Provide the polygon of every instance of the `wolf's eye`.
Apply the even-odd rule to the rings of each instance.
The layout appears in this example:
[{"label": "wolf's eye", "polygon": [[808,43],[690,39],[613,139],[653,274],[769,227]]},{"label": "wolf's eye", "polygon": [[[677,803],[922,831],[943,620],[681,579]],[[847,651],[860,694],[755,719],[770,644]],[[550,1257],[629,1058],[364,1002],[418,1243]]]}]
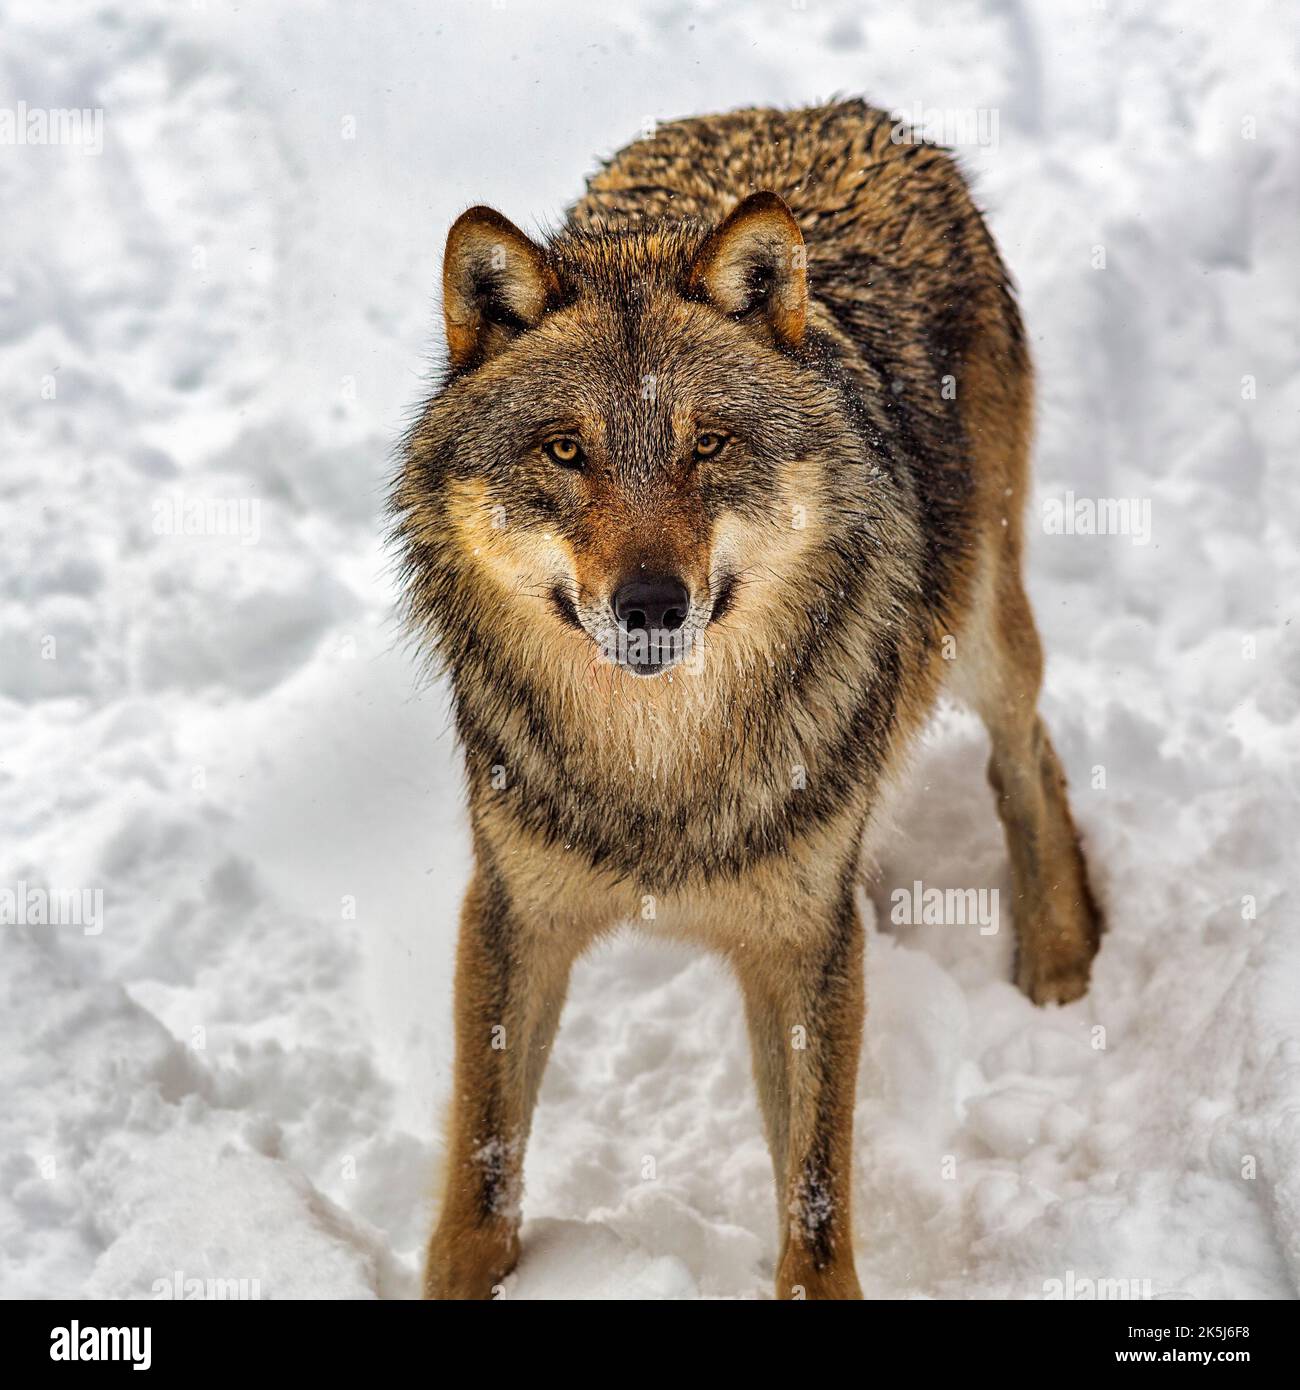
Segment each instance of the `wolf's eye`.
[{"label": "wolf's eye", "polygon": [[694,445],[694,456],[697,460],[711,457],[717,455],[723,447],[726,441],[726,437],[720,433],[712,431],[706,431],[697,434]]},{"label": "wolf's eye", "polygon": [[564,436],[547,441],[543,446],[544,452],[555,462],[563,467],[580,470],[585,460],[583,452],[576,440]]}]

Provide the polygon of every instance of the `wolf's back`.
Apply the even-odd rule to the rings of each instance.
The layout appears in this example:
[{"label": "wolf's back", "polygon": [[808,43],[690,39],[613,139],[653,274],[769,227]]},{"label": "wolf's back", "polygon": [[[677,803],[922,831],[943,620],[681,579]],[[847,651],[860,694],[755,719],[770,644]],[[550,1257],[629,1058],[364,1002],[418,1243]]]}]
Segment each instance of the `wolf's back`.
[{"label": "wolf's back", "polygon": [[960,171],[949,152],[920,140],[888,114],[857,99],[798,110],[753,109],[668,123],[615,155],[588,182],[588,190],[571,211],[571,221],[580,228],[619,227],[649,217],[696,218],[713,224],[727,214],[739,199],[760,188],[778,192],[794,212],[809,248],[809,272],[822,296],[840,299],[865,270],[878,295],[894,289],[901,276],[915,294],[930,299],[981,288],[1001,290],[1008,278]]}]

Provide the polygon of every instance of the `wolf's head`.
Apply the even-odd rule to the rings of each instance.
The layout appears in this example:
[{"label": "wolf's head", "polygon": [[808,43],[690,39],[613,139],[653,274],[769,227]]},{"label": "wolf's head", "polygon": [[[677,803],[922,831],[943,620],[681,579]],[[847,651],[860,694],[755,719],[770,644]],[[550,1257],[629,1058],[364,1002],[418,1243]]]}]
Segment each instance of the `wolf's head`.
[{"label": "wolf's head", "polygon": [[871,470],[831,348],[829,316],[809,304],[804,243],[793,214],[774,192],[747,197],[719,226],[650,222],[625,231],[568,231],[540,246],[492,209],[475,207],[458,218],[448,237],[442,281],[449,361],[447,377],[411,435],[397,502],[418,615],[430,625],[446,659],[510,646],[510,661],[571,668],[597,679],[647,689],[633,678],[725,659],[732,668],[778,665],[835,591],[871,529],[862,501]]}]

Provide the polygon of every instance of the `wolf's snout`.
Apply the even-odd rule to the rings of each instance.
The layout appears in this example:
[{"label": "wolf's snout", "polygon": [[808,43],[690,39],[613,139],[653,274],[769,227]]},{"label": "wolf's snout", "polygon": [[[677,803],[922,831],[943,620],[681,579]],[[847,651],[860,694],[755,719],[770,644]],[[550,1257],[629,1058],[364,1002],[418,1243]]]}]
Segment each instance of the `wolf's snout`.
[{"label": "wolf's snout", "polygon": [[627,632],[648,631],[677,631],[685,623],[690,607],[690,597],[685,585],[677,578],[668,575],[646,578],[637,578],[621,584],[613,595],[612,604],[619,625]]}]

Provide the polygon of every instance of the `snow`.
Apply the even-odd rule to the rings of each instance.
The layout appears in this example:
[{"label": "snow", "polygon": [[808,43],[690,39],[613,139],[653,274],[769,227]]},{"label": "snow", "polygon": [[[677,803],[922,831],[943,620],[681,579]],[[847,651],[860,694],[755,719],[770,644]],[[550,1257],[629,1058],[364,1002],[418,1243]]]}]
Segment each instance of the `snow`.
[{"label": "snow", "polygon": [[[1151,539],[1032,533],[1029,581],[1050,657],[1045,706],[1110,923],[1087,999],[1037,1011],[1009,985],[1010,931],[890,923],[892,887],[1009,886],[977,724],[956,709],[939,714],[902,792],[872,901],[855,1172],[857,1262],[868,1297],[1041,1297],[1057,1282],[1124,1278],[1154,1297],[1294,1297],[1300,1287],[1300,939],[1294,904],[1300,690],[1297,446],[1295,19],[1264,3],[860,4],[571,4],[68,6],[7,0],[0,106],[102,108],[103,149],[1,146],[0,379],[4,393],[0,584],[0,887],[103,890],[103,931],[36,923],[0,926],[0,1294],[146,1297],[175,1278],[257,1280],[262,1297],[408,1296],[431,1215],[449,1079],[450,957],[470,852],[445,692],[424,682],[400,632],[379,515],[396,438],[419,401],[438,342],[434,291],[444,229],[469,202],[491,202],[527,227],[553,223],[590,167],[657,118],[855,91],[891,108],[997,112],[997,144],[960,150],[1019,284],[1041,377],[1035,515],[1067,494],[1150,503]],[[736,989],[716,961],[628,935],[581,963],[546,1081],[527,1164],[523,1258],[507,1297],[769,1297],[776,1208]],[[233,534],[164,534],[158,518],[234,500]]]}]

